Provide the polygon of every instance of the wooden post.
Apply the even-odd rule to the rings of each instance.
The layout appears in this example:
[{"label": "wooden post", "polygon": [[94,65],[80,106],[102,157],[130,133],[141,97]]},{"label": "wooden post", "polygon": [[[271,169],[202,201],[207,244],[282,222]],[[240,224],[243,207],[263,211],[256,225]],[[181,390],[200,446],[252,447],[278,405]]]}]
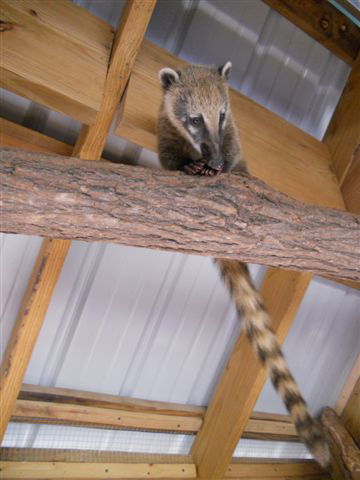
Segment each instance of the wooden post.
[{"label": "wooden post", "polygon": [[343,93],[331,121],[325,136],[324,141],[329,147],[333,165],[340,184],[343,185],[346,177],[355,159],[355,154],[359,147],[360,141],[360,125],[359,121],[360,101],[360,53],[353,67]]},{"label": "wooden post", "polygon": [[[234,347],[230,358],[225,368],[206,413],[203,425],[195,440],[192,449],[192,454],[198,470],[198,478],[206,480],[223,478],[230,462],[234,450],[244,430],[259,395],[266,380],[266,373],[257,358],[250,343],[245,334],[241,333]],[[267,270],[261,291],[268,311],[272,320],[272,326],[280,342],[284,340],[312,277],[312,274],[302,274],[277,270]]]},{"label": "wooden post", "polygon": [[[2,409],[0,427],[0,442],[3,437],[20,389],[27,366],[55,287],[67,254],[70,244],[69,240],[56,240],[44,241],[28,287],[27,293],[23,300],[22,305],[7,348],[1,370],[0,385],[1,383],[0,402]],[[152,13],[156,0],[128,0],[118,28],[113,47],[100,110],[96,117],[95,124],[89,129],[85,126],[73,152],[82,159],[88,158],[100,159],[113,115],[124,91],[131,72],[131,68]]]}]

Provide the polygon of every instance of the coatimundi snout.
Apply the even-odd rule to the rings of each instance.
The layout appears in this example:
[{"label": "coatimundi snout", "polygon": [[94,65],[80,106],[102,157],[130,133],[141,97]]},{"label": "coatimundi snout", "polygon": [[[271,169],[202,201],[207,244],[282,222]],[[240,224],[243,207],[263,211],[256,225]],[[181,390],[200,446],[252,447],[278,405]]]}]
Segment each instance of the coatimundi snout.
[{"label": "coatimundi snout", "polygon": [[[158,121],[158,144],[159,158],[163,168],[171,170],[181,170],[188,174],[211,176],[236,170],[247,175],[247,167],[242,155],[238,132],[232,117],[227,84],[232,64],[228,62],[220,68],[191,65],[179,70],[164,67],[159,74],[163,90],[163,98]],[[308,412],[307,406],[282,354],[281,348],[271,327],[271,321],[267,313],[260,295],[252,283],[246,264],[234,260],[214,259],[235,303],[238,311],[242,316],[245,330],[260,360],[266,368],[274,386],[292,417],[299,436],[309,449],[320,465],[327,466],[330,461],[330,453],[320,425]]]}]

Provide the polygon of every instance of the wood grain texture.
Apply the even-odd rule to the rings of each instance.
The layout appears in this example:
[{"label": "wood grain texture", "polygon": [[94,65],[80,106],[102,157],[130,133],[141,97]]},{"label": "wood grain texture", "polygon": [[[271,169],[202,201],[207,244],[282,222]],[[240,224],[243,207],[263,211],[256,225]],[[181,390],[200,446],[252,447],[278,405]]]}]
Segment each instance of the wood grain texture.
[{"label": "wood grain texture", "polygon": [[337,400],[335,408],[334,408],[337,415],[341,416],[348,401],[355,387],[357,381],[360,376],[360,354],[356,360],[348,376],[341,392]]},{"label": "wood grain texture", "polygon": [[[356,214],[360,214],[360,144],[359,144],[354,154],[352,163],[345,178],[341,188],[347,210],[351,212]],[[360,132],[360,125],[359,130]]]},{"label": "wood grain texture", "polygon": [[262,0],[269,6],[275,10],[324,46],[348,64],[352,66],[360,47],[360,30],[349,18],[332,5],[326,0]]},{"label": "wood grain texture", "polygon": [[347,430],[352,436],[355,441],[360,449],[360,374],[358,371],[358,376],[357,380],[341,415],[341,419],[344,425]]},{"label": "wood grain texture", "polygon": [[[70,403],[74,405],[96,407],[106,409],[120,409],[131,412],[146,413],[153,413],[161,415],[173,415],[191,417],[202,418],[205,412],[205,407],[166,402],[151,401],[114,395],[98,393],[69,389],[24,384],[19,393],[19,399],[43,402]],[[284,422],[289,421],[287,416],[279,416],[278,420]],[[261,418],[268,419],[265,413]],[[275,418],[271,417],[272,421]]]},{"label": "wood grain texture", "polygon": [[[265,370],[259,362],[247,337],[242,332],[235,344],[229,360],[218,383],[206,413],[203,425],[195,440],[192,449],[192,454],[198,470],[198,479],[218,479],[223,477],[230,463],[233,452],[242,434],[267,377]],[[261,290],[267,309],[272,320],[272,327],[280,342],[283,342],[289,329],[308,286],[311,280],[311,274],[303,274],[270,269],[266,273]]]},{"label": "wood grain texture", "polygon": [[0,376],[1,393],[0,398],[0,439],[2,439],[18,395],[27,366],[51,298],[66,255],[70,245],[70,241],[48,239],[44,241],[41,248],[16,321],[4,357],[1,367]]},{"label": "wood grain texture", "polygon": [[360,282],[353,281],[341,279],[329,276],[326,276],[322,278],[324,278],[330,281],[338,283],[350,288],[357,289],[355,290],[360,290]]},{"label": "wood grain texture", "polygon": [[1,0],[0,4],[1,12],[0,19],[10,24],[14,27],[1,33],[1,57],[0,82],[1,86],[29,99],[71,116],[85,123],[93,123],[101,105],[113,37],[113,30],[109,25],[80,7],[67,0],[60,0],[48,2],[39,0],[24,1],[18,0]]},{"label": "wood grain texture", "polygon": [[346,430],[340,419],[332,409],[327,407],[323,412],[321,416],[321,420],[333,457],[333,469],[335,473],[335,476],[346,480],[359,480],[360,476],[360,450],[356,445],[350,434]]},{"label": "wood grain texture", "polygon": [[[88,159],[96,158],[102,153],[105,143],[106,138],[112,122],[114,114],[127,84],[137,53],[144,36],[149,21],[157,0],[128,0],[122,13],[119,26],[117,30],[113,45],[109,68],[107,74],[101,105],[94,124],[90,126],[84,126],[81,134],[78,139],[82,147],[82,159]],[[73,154],[77,155],[77,145]]]},{"label": "wood grain texture", "polygon": [[140,479],[144,478],[157,479],[174,479],[179,478],[192,479],[196,479],[196,470],[193,464],[155,464],[137,463],[133,464],[107,463],[85,463],[55,462],[14,462],[0,461],[0,467],[3,479],[55,479],[59,480],[66,479]]},{"label": "wood grain texture", "polygon": [[[157,402],[85,392],[54,388],[34,386],[23,386],[13,412],[12,421],[16,421],[32,423],[50,423],[89,426],[97,426],[117,428],[139,428],[147,430],[182,431],[195,433],[200,429],[206,409],[202,407],[162,402]],[[289,416],[285,415],[275,415],[258,412],[252,414],[244,430],[244,437],[266,440],[298,441],[297,434]]]},{"label": "wood grain texture", "polygon": [[[5,448],[0,448],[0,458],[5,461],[14,462],[18,461],[33,462],[67,462],[106,463],[139,463],[139,452],[126,452],[95,450],[66,449],[24,448],[14,448],[9,447]],[[192,464],[193,462],[189,455],[162,454],[150,453],[141,453],[141,462],[150,464],[154,463],[165,464],[171,463],[180,464]]]},{"label": "wood grain texture", "polygon": [[255,178],[236,175],[220,175],[214,178],[193,178],[178,172],[159,171],[102,162],[81,161],[77,159],[4,148],[1,153],[2,192],[2,231],[9,233],[25,233],[60,238],[115,242],[135,246],[180,251],[188,253],[227,258],[291,269],[304,270],[356,280],[360,279],[360,249],[359,238],[360,220],[358,216],[336,210],[304,205],[271,189]]},{"label": "wood grain texture", "polygon": [[359,119],[360,105],[360,55],[359,55],[352,69],[346,85],[328,128],[323,141],[329,146],[332,161],[336,174],[341,185],[342,185],[352,164],[355,159],[354,157],[360,143],[360,123]]},{"label": "wood grain texture", "polygon": [[326,475],[326,472],[313,461],[280,460],[273,459],[272,461],[259,459],[257,463],[254,463],[253,459],[240,459],[240,460],[232,462],[227,469],[225,476],[225,478],[243,478],[247,479],[251,478],[275,478],[282,477],[289,478],[298,477],[305,478],[308,476],[319,476]]},{"label": "wood grain texture", "polygon": [[[239,131],[245,158],[251,173],[264,181],[275,189],[307,203],[338,208],[344,206],[337,179],[332,169],[328,146],[238,92],[231,90],[232,112]],[[137,57],[126,93],[121,120],[117,130],[118,134],[130,141],[153,151],[157,151],[156,123],[162,97],[161,85],[158,79],[158,71],[165,66],[176,68],[183,66],[185,62],[147,41],[144,41]]]},{"label": "wood grain texture", "polygon": [[14,419],[28,422],[49,423],[53,422],[67,425],[96,426],[120,428],[135,428],[145,430],[155,430],[177,432],[197,432],[202,424],[202,419],[198,417],[184,416],[173,414],[160,414],[149,412],[141,412],[119,409],[113,409],[89,406],[83,406],[61,403],[24,400],[17,400],[13,415]]},{"label": "wood grain texture", "polygon": [[34,151],[55,153],[62,155],[71,155],[72,151],[72,146],[59,141],[55,139],[20,125],[1,118],[0,119],[0,145],[5,146],[19,148]]}]

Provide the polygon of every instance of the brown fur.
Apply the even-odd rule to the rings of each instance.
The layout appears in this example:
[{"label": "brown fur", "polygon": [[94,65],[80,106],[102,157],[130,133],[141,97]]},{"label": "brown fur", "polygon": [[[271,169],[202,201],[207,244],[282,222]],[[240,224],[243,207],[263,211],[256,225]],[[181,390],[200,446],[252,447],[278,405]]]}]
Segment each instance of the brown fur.
[{"label": "brown fur", "polygon": [[[200,175],[210,175],[237,170],[246,174],[247,168],[242,156],[238,135],[232,118],[229,101],[227,79],[229,69],[227,64],[219,69],[209,67],[191,66],[176,72],[169,69],[161,70],[160,76],[164,89],[164,96],[158,123],[159,158],[163,167],[172,170],[184,170],[187,174]],[[214,259],[244,321],[245,330],[259,358],[266,368],[274,386],[292,417],[299,436],[309,449],[320,465],[327,466],[330,460],[329,448],[324,438],[321,427],[309,414],[306,404],[285,360],[277,339],[271,328],[271,322],[259,293],[253,285],[246,265],[238,261],[219,259]],[[192,118],[202,116],[201,127],[192,125]],[[220,119],[220,113],[226,113],[224,123]]]}]

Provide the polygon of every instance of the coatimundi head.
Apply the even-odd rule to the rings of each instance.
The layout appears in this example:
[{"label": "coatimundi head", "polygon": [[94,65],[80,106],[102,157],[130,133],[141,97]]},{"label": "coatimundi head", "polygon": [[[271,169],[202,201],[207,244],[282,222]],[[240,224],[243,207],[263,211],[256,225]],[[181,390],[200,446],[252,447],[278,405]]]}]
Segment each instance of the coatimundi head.
[{"label": "coatimundi head", "polygon": [[231,69],[231,62],[228,62],[220,68],[191,65],[180,70],[174,70],[170,68],[164,68],[160,70],[159,75],[164,93],[163,110],[173,127],[198,151],[206,165],[217,171],[221,171],[225,165],[221,152],[221,148],[227,119],[230,114],[227,82]]}]

